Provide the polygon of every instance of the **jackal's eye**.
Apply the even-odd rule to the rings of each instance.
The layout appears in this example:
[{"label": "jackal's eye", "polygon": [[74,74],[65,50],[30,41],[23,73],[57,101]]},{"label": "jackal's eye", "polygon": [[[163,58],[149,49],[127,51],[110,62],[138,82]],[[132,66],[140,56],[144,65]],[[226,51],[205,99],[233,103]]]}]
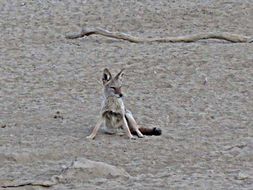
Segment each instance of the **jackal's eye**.
[{"label": "jackal's eye", "polygon": [[111,89],[116,90],[116,88],[114,87],[110,87]]}]

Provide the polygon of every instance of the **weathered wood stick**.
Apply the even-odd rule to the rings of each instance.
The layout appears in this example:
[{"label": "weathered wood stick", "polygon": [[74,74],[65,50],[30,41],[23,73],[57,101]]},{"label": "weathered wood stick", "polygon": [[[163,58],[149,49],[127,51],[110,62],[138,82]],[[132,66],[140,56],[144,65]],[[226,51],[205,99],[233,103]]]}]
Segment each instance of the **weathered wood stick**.
[{"label": "weathered wood stick", "polygon": [[196,34],[183,36],[173,37],[166,37],[162,38],[158,37],[152,38],[144,38],[132,36],[125,33],[117,32],[111,32],[107,30],[100,28],[91,28],[89,29],[82,29],[80,33],[76,34],[67,35],[66,38],[69,39],[74,39],[81,38],[86,36],[95,35],[100,35],[108,37],[113,38],[124,40],[134,43],[143,43],[152,42],[171,43],[175,43],[182,42],[187,43],[194,42],[205,39],[214,39],[225,40],[234,43],[249,43],[253,42],[253,38],[251,37],[236,34],[226,33],[217,33],[213,32]]}]

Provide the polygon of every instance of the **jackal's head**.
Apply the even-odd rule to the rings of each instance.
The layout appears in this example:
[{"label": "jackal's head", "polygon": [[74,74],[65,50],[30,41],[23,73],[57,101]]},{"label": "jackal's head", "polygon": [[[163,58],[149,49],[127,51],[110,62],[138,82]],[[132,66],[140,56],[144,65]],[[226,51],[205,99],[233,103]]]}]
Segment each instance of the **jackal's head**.
[{"label": "jackal's head", "polygon": [[121,78],[123,75],[123,69],[114,77],[113,78],[110,72],[106,67],[103,72],[103,76],[102,79],[104,87],[104,94],[106,97],[111,96],[115,96],[119,98],[121,98],[123,95],[121,89],[122,83]]}]

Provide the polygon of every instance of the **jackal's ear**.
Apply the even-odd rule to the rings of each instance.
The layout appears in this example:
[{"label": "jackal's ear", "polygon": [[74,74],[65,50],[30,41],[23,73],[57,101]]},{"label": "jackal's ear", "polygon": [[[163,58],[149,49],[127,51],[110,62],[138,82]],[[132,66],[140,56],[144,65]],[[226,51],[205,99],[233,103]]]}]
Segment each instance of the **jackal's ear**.
[{"label": "jackal's ear", "polygon": [[125,74],[123,72],[125,69],[124,68],[122,69],[121,70],[115,77],[116,80],[121,79],[121,77]]},{"label": "jackal's ear", "polygon": [[110,72],[106,67],[103,72],[103,74],[102,78],[103,84],[104,84],[112,79],[112,76]]}]

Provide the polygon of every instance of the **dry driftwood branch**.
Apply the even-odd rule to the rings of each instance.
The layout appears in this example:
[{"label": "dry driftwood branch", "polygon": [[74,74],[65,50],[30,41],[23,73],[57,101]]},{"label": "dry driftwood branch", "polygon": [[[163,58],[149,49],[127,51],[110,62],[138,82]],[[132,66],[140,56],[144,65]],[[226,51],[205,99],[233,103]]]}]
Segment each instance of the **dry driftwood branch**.
[{"label": "dry driftwood branch", "polygon": [[158,37],[152,38],[144,38],[132,36],[124,33],[118,32],[111,32],[107,30],[100,28],[92,28],[88,29],[82,29],[81,33],[68,35],[65,37],[68,39],[74,39],[81,38],[86,36],[95,35],[100,35],[108,37],[113,38],[124,40],[135,43],[157,42],[166,43],[170,43],[185,42],[183,43],[195,42],[199,40],[208,39],[215,39],[224,40],[235,43],[249,43],[253,42],[253,38],[246,36],[236,34],[226,33],[214,33],[216,32],[204,33],[196,34],[183,36],[173,37],[166,37],[162,38]]}]

